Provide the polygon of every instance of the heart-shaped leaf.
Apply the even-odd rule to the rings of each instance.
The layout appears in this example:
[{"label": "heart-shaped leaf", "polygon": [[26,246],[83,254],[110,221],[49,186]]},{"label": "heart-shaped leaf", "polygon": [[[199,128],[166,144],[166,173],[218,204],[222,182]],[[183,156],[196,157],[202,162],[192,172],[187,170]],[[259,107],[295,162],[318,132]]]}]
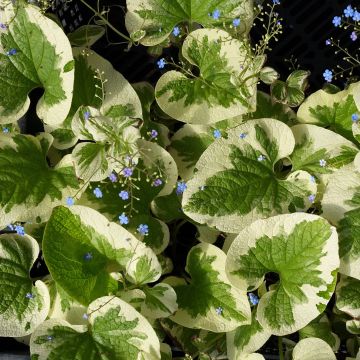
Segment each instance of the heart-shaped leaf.
[{"label": "heart-shaped leaf", "polygon": [[352,114],[359,112],[358,107],[359,109],[360,100],[358,96],[359,92],[360,83],[356,83],[351,85],[350,85],[348,89],[332,94],[322,90],[316,92],[309,96],[299,108],[297,114],[299,121],[303,123],[310,123],[325,127],[339,134],[352,141],[354,141],[352,126]]},{"label": "heart-shaped leaf", "polygon": [[32,356],[40,360],[56,358],[67,360],[74,359],[74,355],[79,360],[104,360],[108,359],[121,360],[151,360],[160,359],[160,346],[158,338],[154,330],[147,320],[130,305],[116,297],[101,297],[90,304],[88,310],[88,325],[72,325],[63,320],[55,319],[48,320],[41,324],[31,336],[30,349]]},{"label": "heart-shaped leaf", "polygon": [[179,309],[170,319],[181,325],[188,327],[205,329],[215,332],[225,332],[233,330],[239,326],[250,322],[250,307],[244,291],[240,291],[231,286],[227,278],[224,270],[225,266],[226,255],[214,245],[206,244],[199,244],[191,249],[187,258],[186,270],[192,278],[190,284],[182,284],[173,285],[176,292]]},{"label": "heart-shaped leaf", "polygon": [[66,292],[83,305],[87,305],[95,299],[113,292],[117,290],[117,282],[110,276],[111,272],[124,272],[130,281],[140,284],[155,281],[161,276],[161,267],[154,253],[141,242],[137,240],[134,236],[119,225],[108,221],[104,216],[91,208],[80,206],[73,206],[69,208],[63,207],[55,208],[46,226],[43,241],[43,250],[45,261],[53,278]]},{"label": "heart-shaped leaf", "polygon": [[156,100],[163,111],[175,119],[188,123],[207,124],[226,119],[255,110],[256,96],[257,70],[255,63],[249,60],[247,45],[232,37],[225,31],[212,29],[199,29],[190,33],[183,43],[182,54],[187,61],[199,69],[199,76],[193,75],[189,77],[178,71],[168,71],[160,78],[156,85],[155,92]]},{"label": "heart-shaped leaf", "polygon": [[220,230],[235,233],[256,219],[264,218],[282,213],[293,212],[310,206],[309,196],[316,193],[316,184],[311,181],[311,175],[303,171],[296,171],[287,176],[278,172],[275,166],[279,160],[290,156],[294,148],[295,143],[293,135],[289,127],[279,121],[271,119],[258,119],[249,121],[229,131],[227,139],[218,139],[205,150],[196,165],[196,170],[194,176],[188,183],[183,198],[183,207],[185,214],[197,222],[213,226]]},{"label": "heart-shaped leaf", "polygon": [[[45,123],[55,126],[61,124],[65,119],[70,109],[71,104],[74,78],[74,62],[69,41],[61,28],[54,22],[40,12],[38,7],[21,3],[17,5],[16,13],[7,19],[9,23],[8,32],[3,32],[1,38],[1,45],[7,54],[0,54],[1,69],[0,74],[0,123],[15,122],[26,113],[30,104],[29,93],[35,88],[44,88],[44,94],[37,105],[37,114]],[[2,12],[3,16],[9,12]]]},{"label": "heart-shaped leaf", "polygon": [[302,213],[275,216],[269,219],[255,221],[238,235],[230,247],[227,255],[226,270],[230,281],[241,289],[253,290],[259,287],[267,273],[274,272],[279,275],[280,281],[268,292],[262,296],[259,302],[257,312],[257,319],[264,329],[276,335],[283,335],[292,333],[302,328],[323,312],[334,290],[337,279],[336,275],[339,264],[338,249],[338,240],[335,228],[330,226],[327,221],[318,216]]},{"label": "heart-shaped leaf", "polygon": [[33,281],[28,274],[38,256],[39,252],[39,245],[33,238],[27,235],[3,234],[0,238],[0,336],[11,337],[18,337],[27,335],[32,333],[36,327],[44,321],[48,314],[50,305],[49,293],[45,284],[38,279],[33,286]]}]

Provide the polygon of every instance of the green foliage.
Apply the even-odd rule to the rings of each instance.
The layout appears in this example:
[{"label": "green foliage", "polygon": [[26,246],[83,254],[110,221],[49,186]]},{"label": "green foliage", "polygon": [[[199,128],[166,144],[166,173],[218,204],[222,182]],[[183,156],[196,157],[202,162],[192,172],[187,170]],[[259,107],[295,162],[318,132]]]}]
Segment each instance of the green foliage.
[{"label": "green foliage", "polygon": [[188,60],[199,68],[200,72],[200,77],[190,77],[192,78],[183,77],[169,82],[156,92],[156,96],[160,97],[168,92],[172,92],[168,100],[170,102],[178,101],[183,99],[185,107],[195,103],[199,104],[206,102],[209,106],[220,105],[226,108],[235,103],[240,102],[246,106],[247,102],[239,86],[235,85],[231,80],[232,75],[232,71],[229,67],[227,58],[221,54],[221,42],[211,41],[206,35],[200,42],[195,39],[191,40],[187,48],[187,54]]},{"label": "green foliage", "polygon": [[[213,216],[221,216],[235,213],[241,215],[249,213],[251,211],[256,210],[266,216],[274,212],[282,213],[283,203],[285,201],[290,212],[294,207],[304,208],[304,202],[303,198],[310,194],[298,185],[279,179],[272,169],[278,156],[278,147],[277,142],[269,139],[263,129],[258,125],[256,125],[256,139],[262,146],[265,151],[264,154],[247,143],[241,148],[231,145],[229,158],[232,165],[232,169],[222,171],[213,176],[208,178],[205,183],[205,189],[197,192],[193,195],[185,206],[185,210]],[[261,155],[265,155],[265,160],[261,161],[258,160]]]},{"label": "green foliage", "polygon": [[[226,1],[222,0],[200,1],[194,2],[190,0],[175,0],[171,2],[165,2],[158,0],[148,0],[143,2],[137,1],[127,1],[128,11],[126,24],[130,33],[135,33],[140,30],[145,31],[146,36],[140,40],[144,45],[155,45],[161,43],[170,33],[177,24],[187,23],[189,26],[193,26],[197,23],[207,27],[217,26],[221,27],[231,24],[233,18],[240,17],[242,22],[241,29],[245,30],[251,14],[251,2],[246,0],[236,0]],[[215,19],[209,15],[215,10],[219,11],[223,19]]]},{"label": "green foliage", "polygon": [[[37,110],[39,116],[47,123],[58,123],[64,120],[70,107],[72,92],[73,71],[65,66],[72,60],[71,49],[66,40],[66,36],[57,25],[39,13],[35,8],[19,6],[7,32],[1,34],[1,46],[6,52],[15,49],[16,53],[10,57],[5,53],[0,54],[1,69],[0,74],[0,114],[3,119],[14,122],[26,112],[29,106],[28,93],[35,88],[42,87],[45,91]],[[46,27],[50,28],[53,33],[53,40],[49,39],[45,31]],[[39,25],[33,23],[35,18]],[[59,43],[54,45],[54,40]],[[56,119],[51,118],[56,115]]]},{"label": "green foliage", "polygon": [[[227,359],[262,359],[263,347],[271,336],[278,336],[280,359],[284,343],[293,360],[322,358],[334,360],[341,341],[347,345],[349,359],[357,356],[360,312],[360,209],[359,100],[360,82],[351,84],[344,90],[329,85],[305,98],[308,71],[296,70],[283,82],[278,73],[265,65],[269,40],[282,32],[274,1],[266,11],[247,0],[128,0],[125,23],[130,35],[124,35],[108,21],[110,9],[94,9],[95,21],[66,35],[55,17],[26,2],[4,2],[0,8],[0,124],[0,336],[29,341],[32,360],[150,360],[171,359],[173,350],[180,348],[184,359],[204,360]],[[90,48],[103,35],[108,27],[134,45],[146,45],[162,73],[155,86],[144,81],[131,85],[110,63]],[[35,136],[25,134],[20,120],[31,106],[43,122],[43,131]],[[249,37],[253,19],[269,15],[265,33],[257,45]],[[37,104],[32,104],[29,95],[37,87],[44,91]],[[270,86],[271,95],[255,90],[259,79]],[[179,48],[179,57],[169,58],[165,47]],[[296,113],[290,108],[301,105]]]}]

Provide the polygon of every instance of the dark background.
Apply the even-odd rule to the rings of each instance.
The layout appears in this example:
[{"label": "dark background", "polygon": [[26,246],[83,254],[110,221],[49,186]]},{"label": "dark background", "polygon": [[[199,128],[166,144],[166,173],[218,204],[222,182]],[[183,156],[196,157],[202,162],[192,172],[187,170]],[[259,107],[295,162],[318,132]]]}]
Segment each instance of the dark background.
[{"label": "dark background", "polygon": [[[332,23],[333,17],[341,14],[346,6],[350,4],[356,7],[356,1],[351,2],[342,0],[282,0],[281,5],[277,6],[277,11],[283,19],[283,33],[278,43],[272,43],[273,50],[268,57],[267,65],[275,68],[281,75],[281,79],[285,80],[290,73],[289,66],[285,59],[295,58],[301,69],[311,71],[307,93],[311,93],[321,88],[325,84],[322,74],[326,68],[334,69],[341,59],[341,55],[335,57],[334,48],[325,45],[325,40],[331,37],[341,40],[343,46],[348,47],[351,52],[357,50],[360,39],[352,43],[349,36],[352,31],[335,28]],[[133,46],[127,53],[125,44],[109,45],[104,37],[93,46],[94,50],[109,60],[117,70],[123,74],[129,82],[148,81],[155,84],[161,73],[156,66],[157,59],[149,55],[146,48],[142,46]],[[59,17],[62,22],[65,32],[72,32],[79,26],[87,24],[93,15],[80,1],[74,0],[66,4],[64,0],[55,0],[55,5],[51,11]],[[101,4],[105,6],[117,5],[110,10],[109,21],[121,31],[127,33],[124,24],[125,0],[100,0]],[[0,338],[0,359],[7,359],[5,353],[24,354],[28,351],[27,347],[10,338]],[[269,353],[277,354],[276,342],[270,341],[263,350],[264,354]],[[27,127],[27,132],[34,133],[40,130],[42,124],[31,121]],[[120,38],[110,30],[108,34],[111,42],[122,42]],[[258,39],[261,34],[255,26],[251,35],[254,40]],[[175,49],[168,48],[164,50],[164,56],[174,56]],[[183,228],[184,237],[188,238],[193,229]],[[333,82],[343,88],[346,83],[346,79]],[[88,0],[89,4],[95,7],[96,1]],[[337,359],[345,359],[345,355],[340,353]],[[270,355],[266,355],[268,359],[277,359]],[[195,238],[193,233],[190,238]]]}]

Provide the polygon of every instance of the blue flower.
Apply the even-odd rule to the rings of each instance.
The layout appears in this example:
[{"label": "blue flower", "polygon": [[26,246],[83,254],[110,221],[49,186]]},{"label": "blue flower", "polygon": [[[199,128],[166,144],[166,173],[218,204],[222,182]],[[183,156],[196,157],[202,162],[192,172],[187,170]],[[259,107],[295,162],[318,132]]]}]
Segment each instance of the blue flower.
[{"label": "blue flower", "polygon": [[211,16],[214,20],[218,20],[220,16],[220,12],[221,14],[220,10],[216,9],[215,9],[213,13],[212,12]]},{"label": "blue flower", "polygon": [[9,230],[14,231],[15,230],[15,226],[11,224],[10,223],[7,227]]},{"label": "blue flower", "polygon": [[333,75],[332,71],[331,71],[328,69],[326,69],[323,74],[324,79],[328,82],[331,82],[332,80]]},{"label": "blue flower", "polygon": [[325,42],[325,44],[328,45],[326,46],[331,45],[331,40],[329,39],[328,38]]},{"label": "blue flower", "polygon": [[98,198],[102,198],[103,195],[102,192],[99,187],[98,187],[94,189],[93,192],[97,199]]},{"label": "blue flower", "polygon": [[91,115],[90,110],[89,112],[88,110],[84,112],[84,119],[85,121],[89,120],[89,119]]},{"label": "blue flower", "polygon": [[350,37],[352,41],[356,41],[357,39],[357,35],[355,31],[353,31],[350,36]]},{"label": "blue flower", "polygon": [[153,185],[154,187],[158,187],[158,186],[162,185],[163,182],[162,181],[160,178],[158,178],[154,180]]},{"label": "blue flower", "polygon": [[84,260],[89,261],[93,258],[92,254],[89,252],[88,252],[84,255],[83,259],[84,257]]},{"label": "blue flower", "polygon": [[359,115],[357,113],[353,113],[351,116],[353,122],[357,122],[359,119]]},{"label": "blue flower", "polygon": [[165,59],[163,58],[161,58],[161,59],[157,61],[157,64],[159,69],[163,69],[165,67],[166,63]]},{"label": "blue flower", "polygon": [[0,28],[3,30],[7,30],[7,27],[4,23],[0,23]]},{"label": "blue flower", "polygon": [[279,5],[280,4],[280,0],[273,0],[273,4],[275,5]]},{"label": "blue flower", "polygon": [[183,181],[179,181],[181,182],[177,182],[176,194],[179,195],[183,193],[187,188],[187,186],[185,182]]},{"label": "blue flower", "polygon": [[14,48],[10,49],[10,50],[6,52],[6,55],[11,56],[15,55],[17,52],[18,51]]},{"label": "blue flower", "polygon": [[355,10],[352,18],[354,22],[355,21],[360,21],[360,12],[359,12],[356,10]]},{"label": "blue flower", "polygon": [[351,5],[348,5],[344,10],[344,14],[346,18],[353,17],[354,13],[354,10]]},{"label": "blue flower", "polygon": [[112,173],[109,175],[110,182],[111,181],[112,182],[116,182],[117,181],[117,177],[116,174]]},{"label": "blue flower", "polygon": [[310,196],[309,194],[308,200],[311,202],[309,203],[313,203],[315,200],[315,194],[311,194]]},{"label": "blue flower", "polygon": [[127,200],[129,199],[129,195],[128,191],[123,190],[119,193],[119,197],[123,200]]},{"label": "blue flower", "polygon": [[124,214],[126,213],[121,213],[123,214],[119,215],[119,220],[121,225],[126,224],[130,223],[129,222],[129,218]]},{"label": "blue flower", "polygon": [[254,306],[258,304],[259,303],[259,299],[258,296],[252,293],[249,293],[248,296],[250,303],[250,304]]},{"label": "blue flower", "polygon": [[66,202],[67,205],[70,206],[74,205],[74,199],[71,197],[67,197]]},{"label": "blue flower", "polygon": [[235,18],[237,19],[234,19],[232,23],[234,27],[238,27],[239,26],[241,22],[240,18]]},{"label": "blue flower", "polygon": [[28,299],[32,299],[36,296],[29,292],[27,293],[26,293],[25,297]]},{"label": "blue flower", "polygon": [[223,308],[220,306],[215,309],[217,315],[221,315],[223,312]]},{"label": "blue flower", "polygon": [[175,37],[176,37],[180,34],[180,30],[179,27],[176,26],[176,28],[175,26],[172,32]]},{"label": "blue flower", "polygon": [[215,139],[217,139],[221,138],[222,135],[220,130],[216,129],[213,131],[213,135]]},{"label": "blue flower", "polygon": [[319,162],[319,164],[321,167],[325,167],[327,163],[326,160],[322,159],[320,159]]},{"label": "blue flower", "polygon": [[88,316],[85,312],[82,317],[85,321],[86,320],[88,319]]},{"label": "blue flower", "polygon": [[6,127],[3,127],[2,131],[4,132],[2,133],[9,133],[10,131],[10,129]]},{"label": "blue flower", "polygon": [[137,230],[141,236],[142,235],[147,236],[149,231],[149,228],[147,224],[140,224],[137,229]]},{"label": "blue flower", "polygon": [[316,180],[315,176],[311,175],[310,177],[310,181],[313,183],[317,182],[316,181]]},{"label": "blue flower", "polygon": [[257,159],[259,161],[263,161],[267,158],[263,155],[259,155]]},{"label": "blue flower", "polygon": [[242,139],[245,139],[247,135],[246,133],[242,133],[238,136]]},{"label": "blue flower", "polygon": [[133,169],[129,167],[127,167],[123,169],[122,172],[122,173],[124,177],[128,177],[132,176],[133,172]]},{"label": "blue flower", "polygon": [[15,230],[18,235],[24,236],[25,234],[24,227],[20,225],[15,225]]},{"label": "blue flower", "polygon": [[152,129],[150,133],[151,138],[156,138],[158,136],[158,132],[154,129]]},{"label": "blue flower", "polygon": [[47,339],[48,341],[52,341],[53,340],[53,336],[49,335],[48,334]]},{"label": "blue flower", "polygon": [[335,16],[332,21],[333,25],[336,27],[340,26],[341,22],[342,18],[341,20],[341,17],[337,16]]}]

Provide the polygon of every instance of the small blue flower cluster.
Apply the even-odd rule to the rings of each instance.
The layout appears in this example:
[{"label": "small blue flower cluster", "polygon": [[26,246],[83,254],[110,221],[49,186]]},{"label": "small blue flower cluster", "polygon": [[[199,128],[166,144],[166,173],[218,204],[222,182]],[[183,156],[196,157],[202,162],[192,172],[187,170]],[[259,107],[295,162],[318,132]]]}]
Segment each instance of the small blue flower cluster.
[{"label": "small blue flower cluster", "polygon": [[149,233],[149,226],[146,224],[140,224],[137,229],[137,230],[140,235],[147,236]]},{"label": "small blue flower cluster", "polygon": [[[335,16],[332,20],[333,25],[336,27],[340,27],[343,23],[344,21],[345,25],[348,25],[349,21],[360,22],[360,12],[355,8],[354,8],[350,5],[349,5],[343,10],[343,15],[339,16]],[[352,41],[356,41],[357,39],[357,35],[356,31],[351,31],[353,32],[349,35]],[[344,17],[345,19],[342,18]]]},{"label": "small blue flower cluster", "polygon": [[185,182],[183,181],[179,181],[178,183],[177,181],[176,194],[178,195],[182,194],[187,188],[187,186]]},{"label": "small blue flower cluster", "polygon": [[24,236],[25,235],[25,231],[23,226],[18,224],[10,224],[6,227],[11,231],[16,231],[17,234],[21,236]]}]

